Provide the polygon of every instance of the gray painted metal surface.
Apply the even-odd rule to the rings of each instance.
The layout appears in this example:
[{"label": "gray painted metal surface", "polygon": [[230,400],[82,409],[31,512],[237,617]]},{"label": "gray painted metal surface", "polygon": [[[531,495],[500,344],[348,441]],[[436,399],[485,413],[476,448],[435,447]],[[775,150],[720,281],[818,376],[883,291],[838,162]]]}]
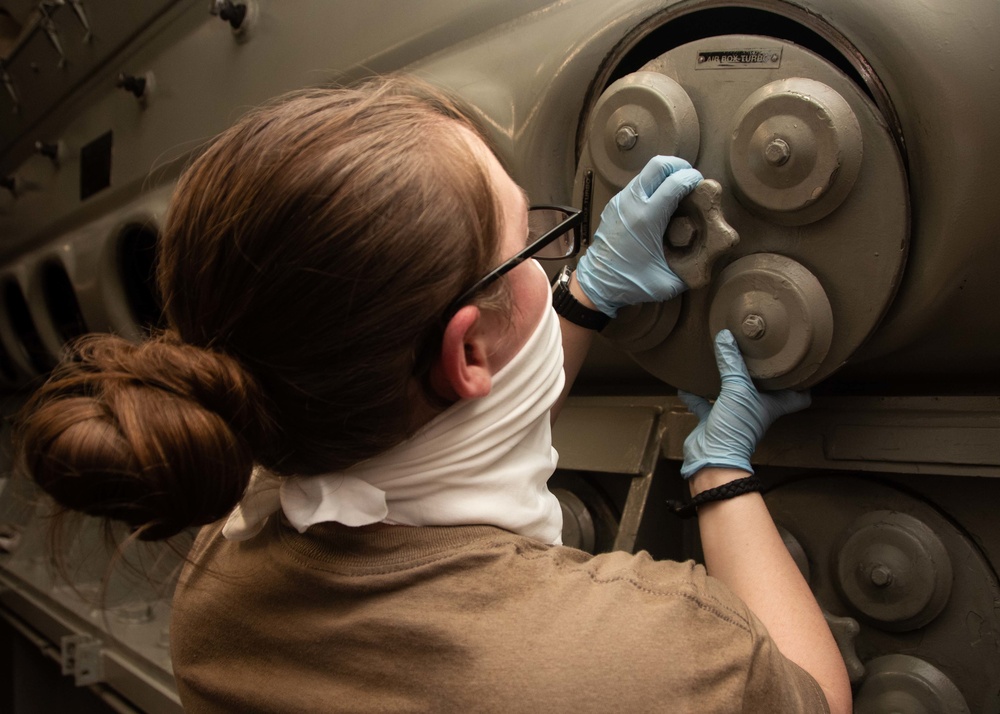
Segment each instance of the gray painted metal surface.
[{"label": "gray painted metal surface", "polygon": [[[676,472],[693,418],[673,396],[672,386],[713,389],[707,346],[712,297],[737,261],[765,253],[769,271],[790,259],[816,278],[833,311],[829,349],[814,373],[791,372],[795,384],[815,384],[814,408],[786,423],[779,422],[755,455],[779,523],[796,543],[811,582],[854,668],[861,712],[929,695],[930,708],[1000,713],[995,596],[1000,534],[993,506],[1000,498],[1000,7],[994,0],[478,0],[307,2],[306,0],[251,0],[237,29],[207,0],[49,4],[43,18],[36,2],[7,2],[8,19],[0,18],[0,382],[9,416],[79,330],[114,330],[138,339],[157,309],[148,282],[152,248],[183,162],[250,106],[295,88],[406,68],[455,92],[477,111],[514,177],[537,203],[571,203],[579,168],[592,157],[590,129],[608,86],[650,64],[693,98],[698,125],[678,112],[682,152],[722,183],[721,209],[743,240],[712,269],[704,291],[682,304],[643,308],[639,327],[615,328],[592,355],[554,436],[563,467],[552,484],[566,492],[568,513],[594,548],[648,549],[657,556],[687,557],[698,554],[691,530],[666,518],[663,499],[678,497],[684,488]],[[788,75],[836,87],[863,129],[858,177],[840,198],[844,203],[822,216],[809,195],[778,206],[778,214],[816,211],[805,227],[777,214],[726,157],[727,133],[733,128],[710,108],[729,107],[734,118],[755,87],[736,97],[723,55],[686,74],[670,66],[683,46],[700,42],[706,52],[719,35],[765,38],[783,50],[780,62],[770,56],[741,56],[758,67],[736,71],[777,75],[798,55],[802,69]],[[100,654],[97,668],[69,667],[146,711],[176,711],[163,630],[169,620],[169,576],[164,591],[115,580],[104,610],[54,581],[44,564],[44,513],[12,479],[0,495],[0,523],[19,536],[0,554],[0,605],[34,640],[58,649],[63,637]],[[885,625],[839,573],[868,560],[861,535],[882,512],[903,512],[923,525],[891,521],[901,542],[917,544],[901,564],[880,563],[894,577],[930,582],[932,606],[907,616],[914,630]],[[652,123],[608,133],[611,160],[639,155],[649,130],[661,131],[678,95],[673,87],[650,100]],[[73,551],[74,585],[92,592],[110,561]],[[943,568],[928,566],[920,548],[939,540],[952,566],[951,589],[943,596]],[[792,160],[778,141],[746,139],[776,171]],[[737,317],[746,339],[765,335],[773,319],[765,310]],[[817,300],[795,279],[781,299],[812,306]],[[864,571],[872,588],[891,587],[889,577],[876,564]],[[676,326],[692,349],[662,354]],[[97,524],[83,520],[78,543],[96,544]],[[138,97],[120,76],[146,81]],[[910,586],[902,600],[927,594]]]}]

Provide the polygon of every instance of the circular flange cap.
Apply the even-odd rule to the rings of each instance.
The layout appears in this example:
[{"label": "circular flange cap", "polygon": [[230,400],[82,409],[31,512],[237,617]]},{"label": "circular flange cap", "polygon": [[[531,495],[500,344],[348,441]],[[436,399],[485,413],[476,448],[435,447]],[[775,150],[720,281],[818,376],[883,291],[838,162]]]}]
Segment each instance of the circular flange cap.
[{"label": "circular flange cap", "polygon": [[[877,107],[853,81],[825,58],[792,43],[762,36],[728,35],[699,39],[672,49],[642,66],[640,73],[659,73],[681,84],[696,108],[699,133],[697,169],[722,185],[721,207],[729,223],[739,232],[741,241],[726,262],[751,254],[781,254],[806,267],[822,287],[836,321],[832,339],[821,362],[806,356],[802,366],[761,386],[802,389],[817,384],[842,367],[871,336],[899,290],[906,261],[909,236],[909,208],[905,169],[898,149]],[[734,122],[748,98],[768,87],[797,87],[809,100],[795,98],[789,91],[781,95],[790,103],[814,111],[819,92],[802,90],[810,87],[833,88],[820,104],[829,109],[838,96],[845,101],[863,136],[853,157],[844,156],[843,165],[827,192],[801,211],[769,211],[750,203],[735,184],[729,162]],[[646,328],[644,311],[635,332],[643,337],[633,345],[620,344],[642,368],[670,385],[705,396],[718,394],[719,376],[713,358],[708,316],[725,263],[710,271],[711,283],[703,288],[693,288],[684,294],[679,315],[663,315],[671,321],[662,332]],[[596,227],[598,211],[626,184],[626,177],[610,182],[598,168],[595,155],[608,156],[608,145],[596,145],[616,137],[614,126],[611,132],[596,131],[595,113],[599,98],[588,116],[574,190],[576,202],[593,206],[591,228]],[[780,50],[780,66],[759,72],[742,67],[708,69],[699,58],[712,53],[726,53],[738,48]],[[759,338],[752,347],[739,322],[734,331],[742,349],[755,351],[767,343]],[[783,146],[767,143],[763,161],[783,162]],[[671,231],[665,250],[686,245],[684,231]],[[751,335],[770,328],[753,320],[745,327]],[[792,169],[796,141],[792,141],[783,168]],[[839,132],[851,121],[845,120],[827,128],[841,140]],[[828,198],[837,190],[846,192],[838,206]],[[821,220],[810,221],[809,211],[827,211]],[[805,117],[799,127],[811,126],[811,117]],[[777,360],[768,359],[764,367],[774,367]],[[795,374],[809,374],[795,382]],[[642,157],[632,171],[640,169]]]},{"label": "circular flange cap", "polygon": [[710,334],[715,335],[721,329],[728,328],[735,336],[751,376],[767,389],[780,389],[801,383],[816,371],[829,350],[833,333],[833,313],[826,293],[816,277],[803,266],[790,258],[778,254],[762,253],[739,258],[724,269],[717,281],[717,288],[711,302],[708,319]]},{"label": "circular flange cap", "polygon": [[737,195],[748,208],[765,214],[769,220],[788,225],[801,225],[813,222],[827,215],[840,205],[855,183],[861,166],[863,141],[859,122],[847,101],[832,88],[818,81],[801,77],[794,77],[766,84],[749,96],[738,109],[732,128],[732,140],[729,147],[729,168]]},{"label": "circular flange cap", "polygon": [[887,511],[877,511],[863,516],[850,525],[836,558],[836,581],[843,595],[858,612],[876,622],[879,627],[893,631],[906,631],[922,627],[938,616],[947,603],[951,591],[953,574],[949,554],[933,530],[917,518],[903,513]]},{"label": "circular flange cap", "polygon": [[641,351],[655,346],[667,339],[677,322],[681,309],[682,297],[661,303],[644,303],[625,307],[619,310],[617,315],[601,332],[602,337],[610,341],[618,347],[627,351]]},{"label": "circular flange cap", "polygon": [[550,490],[560,503],[563,519],[563,545],[588,552],[594,552],[596,537],[596,530],[593,517],[583,500],[576,493],[564,488],[554,488]]},{"label": "circular flange cap", "polygon": [[610,184],[623,186],[639,173],[651,157],[658,155],[674,155],[694,162],[699,151],[700,137],[697,113],[685,90],[673,79],[657,72],[639,71],[619,79],[607,88],[595,106],[588,138],[595,168]]},{"label": "circular flange cap", "polygon": [[888,712],[903,714],[969,714],[970,710],[962,693],[945,674],[929,663],[917,657],[899,654],[880,656],[866,665],[867,674],[854,701],[854,714],[881,714]]}]

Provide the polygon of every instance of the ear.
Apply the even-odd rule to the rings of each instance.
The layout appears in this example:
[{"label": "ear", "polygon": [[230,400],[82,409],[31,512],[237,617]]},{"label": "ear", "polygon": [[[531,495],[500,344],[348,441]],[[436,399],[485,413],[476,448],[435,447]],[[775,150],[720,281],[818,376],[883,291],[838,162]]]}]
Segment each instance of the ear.
[{"label": "ear", "polygon": [[480,310],[474,306],[464,306],[452,317],[445,329],[439,358],[432,368],[430,376],[432,386],[439,395],[450,400],[482,398],[489,394],[492,386],[492,373],[488,358],[490,352],[488,331],[484,329],[484,321]]}]

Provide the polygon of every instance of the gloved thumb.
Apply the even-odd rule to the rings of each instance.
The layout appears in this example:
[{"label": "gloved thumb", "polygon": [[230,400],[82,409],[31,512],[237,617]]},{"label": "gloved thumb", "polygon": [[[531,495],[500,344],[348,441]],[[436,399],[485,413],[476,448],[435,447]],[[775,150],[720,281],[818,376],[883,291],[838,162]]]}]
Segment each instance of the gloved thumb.
[{"label": "gloved thumb", "polygon": [[724,329],[718,332],[715,338],[714,345],[715,356],[721,378],[737,376],[745,378],[748,382],[752,382],[751,378],[735,338],[730,330]]},{"label": "gloved thumb", "polygon": [[659,207],[664,220],[668,220],[676,210],[681,200],[697,187],[703,179],[702,173],[695,169],[681,169],[663,180],[652,196],[650,203]]},{"label": "gloved thumb", "polygon": [[678,390],[678,395],[691,412],[697,416],[700,422],[706,420],[711,410],[711,406],[707,400],[697,395],[682,390]]},{"label": "gloved thumb", "polygon": [[782,415],[785,415],[806,409],[811,403],[811,396],[808,390],[804,391],[782,390],[766,394]]},{"label": "gloved thumb", "polygon": [[648,161],[635,180],[642,193],[642,198],[647,198],[653,195],[666,179],[679,171],[692,168],[690,162],[678,157],[661,155],[654,157]]}]

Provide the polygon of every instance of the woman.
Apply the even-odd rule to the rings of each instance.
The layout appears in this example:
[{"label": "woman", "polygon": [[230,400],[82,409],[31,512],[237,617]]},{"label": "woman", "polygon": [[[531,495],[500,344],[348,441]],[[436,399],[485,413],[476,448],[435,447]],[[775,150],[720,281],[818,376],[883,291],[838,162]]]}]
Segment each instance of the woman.
[{"label": "woman", "polygon": [[651,710],[688,711],[849,711],[851,698],[839,654],[815,602],[777,535],[758,492],[733,495],[712,488],[747,478],[752,448],[774,417],[805,405],[802,394],[758,395],[727,332],[717,342],[723,389],[715,407],[689,396],[703,422],[688,440],[684,474],[706,502],[698,511],[709,577],[694,563],[654,563],[646,555],[589,555],[560,546],[560,507],[545,485],[555,466],[549,415],[579,368],[596,324],[626,304],[670,299],[685,289],[662,258],[662,234],[677,203],[702,177],[684,161],[659,156],[603,211],[600,228],[559,303],[568,320],[555,316],[546,277],[529,253],[569,253],[579,217],[567,213],[539,246],[525,199],[466,114],[434,90],[408,80],[389,77],[351,89],[303,91],[252,113],[212,143],[180,180],[160,247],[159,279],[170,329],[141,346],[99,335],[81,342],[29,405],[21,432],[28,470],[63,506],[129,523],[141,539],[161,539],[204,523],[175,596],[171,649],[182,702],[191,712]]}]

